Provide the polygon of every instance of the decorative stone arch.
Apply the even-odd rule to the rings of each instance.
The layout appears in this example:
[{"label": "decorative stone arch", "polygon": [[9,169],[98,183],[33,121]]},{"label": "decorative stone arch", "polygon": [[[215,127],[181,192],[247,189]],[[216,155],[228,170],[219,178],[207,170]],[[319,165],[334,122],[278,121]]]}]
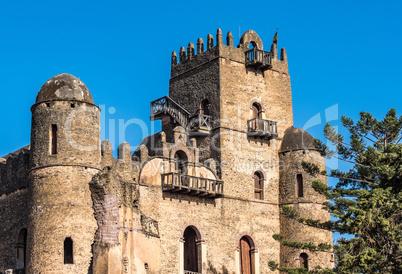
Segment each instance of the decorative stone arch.
[{"label": "decorative stone arch", "polygon": [[312,257],[312,253],[308,250],[302,249],[295,253],[295,255],[294,260],[297,261],[299,266],[300,266],[300,258],[301,254],[305,253],[307,256],[307,261],[310,261]]},{"label": "decorative stone arch", "polygon": [[[179,273],[181,274],[185,273],[185,270],[190,271],[196,272],[205,273],[206,269],[206,249],[204,236],[202,232],[198,228],[199,226],[193,223],[187,223],[186,225],[182,226],[179,243]],[[186,242],[185,234],[189,231],[191,235],[192,230],[195,234],[195,239],[189,239],[194,242]],[[185,261],[192,257],[196,256],[196,265],[191,265],[192,269],[184,269],[189,267],[188,262]],[[193,254],[184,254],[189,252]]]},{"label": "decorative stone arch", "polygon": [[249,50],[249,44],[252,43],[255,49],[263,50],[263,44],[261,39],[256,32],[252,30],[248,30],[241,36],[239,46],[240,47],[245,51]]},{"label": "decorative stone arch", "polygon": [[242,243],[243,239],[246,239],[250,246],[249,247],[249,258],[251,266],[251,273],[253,274],[260,273],[259,268],[259,254],[255,241],[252,236],[252,234],[247,232],[242,232],[244,233],[239,234],[237,238],[237,247],[235,253],[235,257],[236,273],[242,273],[243,269],[242,260],[242,256],[246,255],[241,253],[245,251],[243,250],[242,249]]},{"label": "decorative stone arch", "polygon": [[261,100],[257,98],[254,98],[250,101],[249,108],[252,109],[254,104],[258,104],[261,108],[261,111],[264,112],[266,111],[266,109],[264,105],[261,101]]}]

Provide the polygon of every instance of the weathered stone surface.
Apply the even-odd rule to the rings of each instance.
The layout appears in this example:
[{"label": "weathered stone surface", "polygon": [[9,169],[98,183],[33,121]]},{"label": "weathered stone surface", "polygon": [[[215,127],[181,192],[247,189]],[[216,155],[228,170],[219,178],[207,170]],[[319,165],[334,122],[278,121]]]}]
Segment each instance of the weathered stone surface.
[{"label": "weathered stone surface", "polygon": [[[215,45],[213,36],[208,34],[206,50],[202,39],[198,39],[196,51],[193,42],[179,50],[179,61],[176,52],[172,54],[169,96],[191,114],[205,114],[207,106],[211,122],[208,134],[192,135],[187,127],[176,123],[172,114],[161,115],[162,132],[146,137],[131,156],[130,145],[125,142],[118,147],[118,159],[113,158],[113,149],[109,141],[100,142],[100,123],[99,108],[94,104],[89,90],[79,79],[67,74],[56,75],[43,85],[32,108],[31,146],[11,154],[0,159],[0,272],[25,266],[28,273],[184,273],[184,233],[189,226],[195,233],[199,273],[240,273],[240,240],[245,236],[250,242],[253,273],[269,273],[268,261],[280,262],[282,266],[298,266],[301,252],[308,253],[310,266],[332,267],[331,253],[322,252],[310,253],[304,250],[292,250],[282,246],[272,238],[272,234],[283,233],[289,240],[332,243],[331,233],[309,228],[282,218],[280,214],[281,206],[287,204],[298,208],[303,216],[325,220],[329,220],[329,214],[321,208],[325,199],[312,190],[311,182],[315,179],[304,172],[300,164],[302,160],[313,161],[325,169],[325,160],[311,147],[312,137],[301,129],[293,128],[292,99],[286,52],[283,48],[278,60],[276,45],[271,46],[272,68],[247,67],[245,53],[251,43],[256,49],[263,50],[262,41],[254,31],[246,31],[237,48],[233,46],[233,37],[229,31],[224,45],[222,31],[218,28]],[[265,138],[248,136],[247,122],[253,118],[255,103],[260,107],[259,118],[277,122],[277,133]],[[64,240],[68,237],[73,240],[73,264],[64,263]],[[255,171],[263,177],[261,198],[256,198]],[[297,197],[297,174],[303,174],[304,197]],[[17,261],[17,251],[26,246],[26,262]],[[18,235],[27,228],[27,241]],[[57,126],[57,139],[54,138],[53,124]],[[57,153],[52,148],[53,142],[57,142]]]}]

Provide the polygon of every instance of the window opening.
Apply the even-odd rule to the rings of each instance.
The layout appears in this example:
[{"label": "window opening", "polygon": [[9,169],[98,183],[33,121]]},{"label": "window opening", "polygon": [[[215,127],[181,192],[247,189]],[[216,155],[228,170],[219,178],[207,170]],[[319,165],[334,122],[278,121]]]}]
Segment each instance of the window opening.
[{"label": "window opening", "polygon": [[187,155],[182,151],[177,151],[175,154],[174,159],[175,157],[175,166],[176,172],[177,172],[184,175],[186,173]]},{"label": "window opening", "polygon": [[262,200],[263,198],[263,194],[264,178],[261,172],[255,172],[253,178],[254,176],[254,198]]},{"label": "window opening", "polygon": [[204,115],[210,115],[210,104],[208,99],[204,99],[201,103],[200,113]]},{"label": "window opening", "polygon": [[303,181],[302,174],[297,174],[297,196],[299,197],[303,197]]},{"label": "window opening", "polygon": [[51,142],[50,151],[51,155],[56,155],[57,153],[57,126],[56,124],[52,124],[51,126],[50,137],[50,144]]},{"label": "window opening", "polygon": [[73,242],[71,238],[69,237],[67,237],[64,241],[64,264],[73,264]]},{"label": "window opening", "polygon": [[308,255],[305,253],[301,253],[300,256],[300,267],[303,268],[308,269]]}]

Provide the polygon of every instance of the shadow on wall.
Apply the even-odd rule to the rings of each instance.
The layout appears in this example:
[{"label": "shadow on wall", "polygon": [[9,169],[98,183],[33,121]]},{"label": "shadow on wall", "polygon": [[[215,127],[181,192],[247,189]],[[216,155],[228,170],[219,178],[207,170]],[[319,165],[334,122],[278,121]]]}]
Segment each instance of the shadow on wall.
[{"label": "shadow on wall", "polygon": [[[209,260],[208,262],[208,268],[207,273],[210,274],[228,274],[230,273],[225,266],[222,266],[222,271],[219,271],[217,268],[213,267],[212,263]],[[232,272],[232,274],[235,274],[235,272]]]}]

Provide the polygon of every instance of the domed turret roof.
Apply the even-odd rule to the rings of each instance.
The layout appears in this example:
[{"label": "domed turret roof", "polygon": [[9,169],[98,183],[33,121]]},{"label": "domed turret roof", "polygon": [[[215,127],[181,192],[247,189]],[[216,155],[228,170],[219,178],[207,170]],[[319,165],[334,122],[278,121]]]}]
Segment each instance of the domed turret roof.
[{"label": "domed turret roof", "polygon": [[43,85],[38,93],[36,100],[36,103],[52,100],[75,100],[84,102],[94,104],[93,99],[89,90],[86,86],[81,80],[77,78],[72,75],[66,73],[62,73],[55,76],[51,78]]},{"label": "domed turret roof", "polygon": [[280,152],[282,152],[294,150],[304,150],[315,149],[314,144],[314,139],[309,133],[302,129],[293,127],[291,127],[286,130],[283,138],[281,147]]}]

